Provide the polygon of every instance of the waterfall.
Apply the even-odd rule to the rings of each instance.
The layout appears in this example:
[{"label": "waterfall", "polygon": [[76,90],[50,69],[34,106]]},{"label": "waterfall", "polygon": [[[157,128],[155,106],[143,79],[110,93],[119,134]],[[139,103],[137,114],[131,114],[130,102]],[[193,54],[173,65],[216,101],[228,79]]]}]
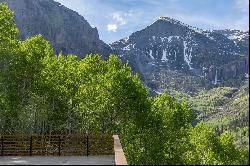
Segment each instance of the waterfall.
[{"label": "waterfall", "polygon": [[214,85],[217,85],[218,81],[218,75],[217,70],[216,68],[215,80],[214,81]]}]

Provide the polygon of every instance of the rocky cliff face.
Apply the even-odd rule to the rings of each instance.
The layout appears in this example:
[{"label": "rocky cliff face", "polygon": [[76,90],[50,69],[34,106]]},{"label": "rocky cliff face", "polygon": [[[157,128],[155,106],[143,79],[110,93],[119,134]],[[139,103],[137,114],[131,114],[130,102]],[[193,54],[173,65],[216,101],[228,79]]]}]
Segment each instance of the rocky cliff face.
[{"label": "rocky cliff face", "polygon": [[206,75],[208,79],[212,81],[213,84],[218,84],[222,82],[234,79],[236,80],[239,79],[243,80],[244,78],[247,79],[249,78],[249,58],[247,57],[242,57],[238,59],[240,60],[233,61],[229,63],[218,67],[212,66],[207,70]]},{"label": "rocky cliff face", "polygon": [[99,53],[106,57],[111,51],[110,47],[102,41],[99,38],[98,32],[96,28],[92,28],[86,20],[76,12],[69,9],[63,6],[59,3],[52,0],[0,0],[0,2],[7,2],[10,9],[14,10],[15,19],[17,26],[20,30],[20,35],[21,39],[25,39],[38,34],[42,34],[46,40],[50,41],[57,53],[61,51],[65,54],[74,54],[81,58],[90,53]]},{"label": "rocky cliff face", "polygon": [[114,43],[111,46],[122,60],[128,60],[132,66],[134,70],[140,72],[144,80],[150,77],[149,75],[155,74],[160,72],[167,73],[170,71],[175,71],[178,73],[184,73],[188,76],[196,76],[208,79],[212,83],[216,84],[224,80],[231,78],[236,78],[241,75],[245,75],[247,73],[248,63],[246,62],[248,58],[247,51],[248,53],[248,47],[247,42],[244,44],[243,40],[248,41],[248,33],[242,34],[243,33],[234,34],[243,36],[236,41],[219,31],[207,31],[187,25],[177,20],[166,17],[161,17],[149,26],[142,30],[134,33],[130,36]]}]

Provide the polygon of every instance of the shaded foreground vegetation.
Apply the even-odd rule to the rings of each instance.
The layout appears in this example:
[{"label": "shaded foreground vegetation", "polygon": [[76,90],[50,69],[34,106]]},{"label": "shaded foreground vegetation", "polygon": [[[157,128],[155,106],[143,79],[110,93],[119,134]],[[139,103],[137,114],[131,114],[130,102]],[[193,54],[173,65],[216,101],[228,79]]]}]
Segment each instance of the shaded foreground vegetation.
[{"label": "shaded foreground vegetation", "polygon": [[150,98],[146,89],[137,75],[132,75],[131,69],[128,64],[124,64],[114,55],[110,55],[106,61],[97,55],[89,55],[79,61],[75,55],[55,55],[51,45],[40,35],[32,37],[24,41],[18,40],[18,31],[13,20],[13,14],[6,5],[0,4],[0,114],[0,134],[15,134],[19,133],[30,134],[70,134],[79,133],[88,134],[98,133],[119,134],[124,148],[125,154],[129,164],[248,164],[248,149],[236,147],[232,137],[227,131],[218,136],[213,130],[201,123],[192,127],[193,111],[183,102],[178,102],[167,93],[154,98]]}]

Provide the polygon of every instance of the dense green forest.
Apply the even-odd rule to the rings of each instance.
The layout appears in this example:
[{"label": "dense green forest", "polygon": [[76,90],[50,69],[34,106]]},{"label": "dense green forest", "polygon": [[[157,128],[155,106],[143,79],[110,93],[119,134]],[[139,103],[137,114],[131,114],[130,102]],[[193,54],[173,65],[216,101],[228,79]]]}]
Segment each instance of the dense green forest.
[{"label": "dense green forest", "polygon": [[83,59],[79,60],[75,55],[55,55],[50,43],[40,35],[29,38],[21,42],[18,37],[19,32],[13,20],[13,14],[5,4],[0,4],[0,11],[0,130],[0,134],[56,134],[71,134],[78,133],[91,134],[96,133],[119,134],[129,164],[228,164],[248,164],[248,149],[243,147],[237,147],[233,140],[233,136],[228,132],[224,132],[219,135],[212,129],[202,123],[192,126],[194,114],[184,101],[178,101],[166,93],[153,98],[149,96],[148,91],[140,80],[138,75],[133,75],[128,63],[124,64],[114,55],[110,55],[108,59],[104,60],[98,55],[88,55]]},{"label": "dense green forest", "polygon": [[244,146],[249,147],[249,86],[249,80],[242,82],[241,88],[225,87],[217,87],[206,90],[199,91],[199,93],[192,96],[186,93],[177,91],[171,91],[171,95],[174,96],[178,100],[186,100],[189,104],[189,105],[194,111],[196,115],[195,121],[198,122],[202,121],[207,125],[215,130],[217,134],[221,134],[224,131],[229,131],[233,136],[235,141],[238,146]]}]

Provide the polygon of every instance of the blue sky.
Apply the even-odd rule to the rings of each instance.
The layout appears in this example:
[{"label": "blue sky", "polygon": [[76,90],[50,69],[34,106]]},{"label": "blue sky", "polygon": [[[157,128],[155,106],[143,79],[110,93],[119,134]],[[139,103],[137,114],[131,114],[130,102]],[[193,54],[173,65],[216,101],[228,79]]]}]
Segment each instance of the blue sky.
[{"label": "blue sky", "polygon": [[212,30],[215,29],[239,29],[245,31],[249,30],[249,0],[69,0],[56,0],[65,6],[77,12],[85,18],[89,22],[91,26],[98,28],[100,39],[107,43],[111,43],[130,35],[131,33],[142,29],[149,25],[161,16],[166,16],[174,18],[188,24],[199,28]]}]

